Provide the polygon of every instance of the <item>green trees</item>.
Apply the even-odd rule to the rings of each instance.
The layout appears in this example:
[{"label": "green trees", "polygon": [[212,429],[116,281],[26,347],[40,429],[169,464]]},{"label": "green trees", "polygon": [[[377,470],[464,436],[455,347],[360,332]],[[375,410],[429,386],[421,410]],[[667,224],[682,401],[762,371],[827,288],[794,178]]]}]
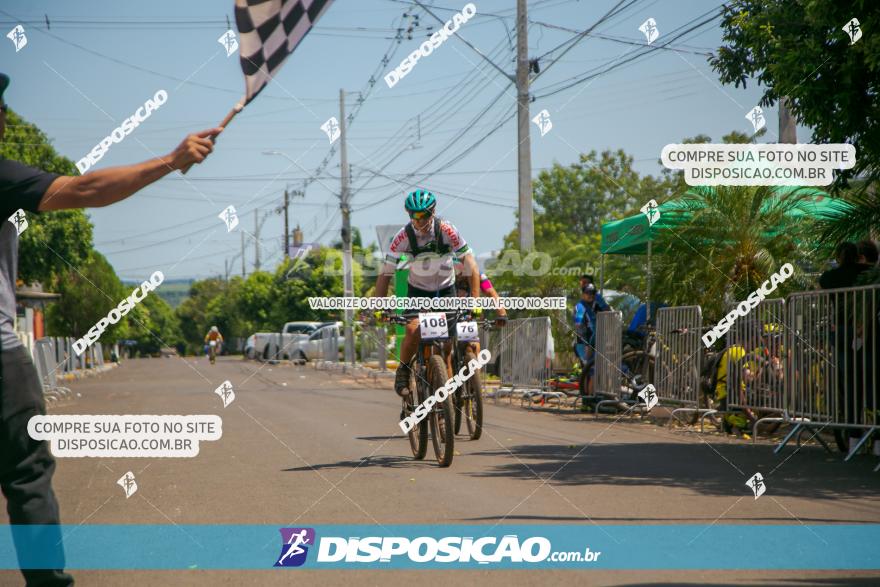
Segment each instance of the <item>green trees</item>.
[{"label": "green trees", "polygon": [[[21,236],[19,242],[19,278],[26,283],[39,281],[50,287],[56,275],[73,267],[78,267],[87,261],[92,247],[92,226],[83,210],[67,210],[38,214],[29,214],[29,227]],[[56,152],[47,136],[36,126],[26,121],[10,109],[7,113],[7,124],[4,141],[0,143],[0,156],[50,172],[65,175],[78,175],[74,163]]]},{"label": "green trees", "polygon": [[[70,267],[58,275],[53,288],[62,295],[59,300],[47,306],[47,325],[51,334],[81,337],[102,317],[106,316],[110,309],[114,307],[131,292],[125,288],[104,256],[96,251],[90,251],[88,259],[77,267]],[[127,320],[123,320],[115,325],[109,326],[102,337],[102,342],[128,337]]]},{"label": "green trees", "polygon": [[[673,305],[699,304],[703,309],[704,317],[718,319],[732,302],[744,299],[774,272],[787,262],[792,262],[796,267],[809,257],[811,224],[807,218],[794,216],[791,212],[802,200],[798,191],[782,198],[772,187],[719,186],[694,188],[677,199],[683,211],[675,216],[674,226],[662,232],[655,243],[654,299]],[[802,275],[796,273],[795,277],[785,282],[777,294],[800,290],[805,286]]]},{"label": "green trees", "polygon": [[[204,335],[212,325],[217,325],[226,338],[246,337],[258,331],[277,332],[287,321],[325,321],[341,319],[341,312],[320,311],[309,308],[308,298],[316,296],[343,296],[342,255],[339,249],[323,247],[312,251],[301,261],[286,260],[280,263],[273,272],[264,271],[254,272],[245,279],[234,277],[228,283],[219,279],[210,279],[194,282],[190,290],[190,295],[177,309],[175,313],[180,325],[180,334],[190,352],[197,351],[201,346]],[[373,284],[373,278],[364,279],[362,266],[356,261],[353,266],[355,295],[362,295],[365,289]],[[368,254],[371,249],[358,248],[354,252]]]},{"label": "green trees", "polygon": [[[649,175],[641,175],[632,168],[633,158],[621,150],[606,151],[599,154],[594,151],[581,155],[576,163],[566,166],[554,164],[553,169],[542,171],[534,182],[535,202],[537,206],[534,218],[535,250],[549,255],[552,265],[546,273],[537,276],[538,262],[535,255],[530,256],[535,260],[532,269],[528,267],[529,253],[518,251],[518,230],[514,229],[505,238],[499,261],[487,266],[487,271],[499,291],[506,291],[510,295],[556,295],[574,293],[580,274],[593,273],[598,281],[600,258],[600,229],[604,222],[638,212],[639,208],[650,199],[662,201],[669,197],[677,185],[677,178],[670,176],[659,178]],[[606,280],[608,287],[618,288],[639,283],[643,278],[642,263],[615,257],[607,259]]]},{"label": "green trees", "polygon": [[[829,218],[823,234],[829,242],[861,238],[880,225],[880,198],[874,185],[880,177],[880,125],[876,123],[880,106],[880,96],[876,89],[880,80],[880,37],[866,33],[880,28],[880,4],[865,2],[840,2],[836,0],[811,0],[796,2],[785,0],[734,0],[722,8],[725,44],[710,62],[723,82],[745,87],[748,79],[753,78],[765,88],[760,103],[763,107],[773,105],[783,96],[788,97],[788,105],[799,123],[813,129],[812,143],[852,143],[857,149],[856,167],[839,174],[833,190],[853,203],[852,208]],[[865,33],[854,45],[842,29],[855,15]],[[851,191],[843,191],[856,176],[867,179]]]}]

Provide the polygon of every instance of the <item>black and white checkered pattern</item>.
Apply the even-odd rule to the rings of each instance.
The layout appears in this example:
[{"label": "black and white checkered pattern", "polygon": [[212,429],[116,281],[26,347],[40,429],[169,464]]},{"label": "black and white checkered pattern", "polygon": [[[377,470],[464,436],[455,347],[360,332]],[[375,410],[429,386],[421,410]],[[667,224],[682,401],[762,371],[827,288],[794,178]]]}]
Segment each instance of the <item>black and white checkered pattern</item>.
[{"label": "black and white checkered pattern", "polygon": [[240,60],[246,83],[246,103],[250,102],[265,86],[280,68],[286,58],[298,45],[328,7],[333,0],[235,0],[235,18],[240,37]]}]

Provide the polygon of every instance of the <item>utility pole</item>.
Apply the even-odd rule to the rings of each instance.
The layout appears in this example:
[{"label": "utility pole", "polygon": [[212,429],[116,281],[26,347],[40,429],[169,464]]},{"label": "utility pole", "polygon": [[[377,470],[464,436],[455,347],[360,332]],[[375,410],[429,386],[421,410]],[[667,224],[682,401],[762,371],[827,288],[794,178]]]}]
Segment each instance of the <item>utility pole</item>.
[{"label": "utility pole", "polygon": [[[517,0],[516,26],[517,30],[517,59],[515,77],[509,74],[456,32],[452,34],[465,44],[516,86],[517,94],[517,116],[518,162],[518,201],[520,245],[521,250],[528,251],[534,249],[534,230],[531,176],[529,94],[529,78],[530,64],[528,56],[527,27],[527,0]],[[411,1],[444,26],[444,21],[419,0]]]},{"label": "utility pole", "polygon": [[255,230],[254,234],[255,256],[255,261],[254,263],[255,271],[260,271],[259,248],[259,230],[260,230],[258,213],[259,215],[259,210],[255,208],[254,212],[255,216]]},{"label": "utility pole", "polygon": [[[344,96],[344,90],[340,89],[339,97],[340,103],[340,151],[341,183],[340,206],[342,218],[343,265],[344,275],[344,296],[349,297],[353,296],[352,251],[349,199],[349,168],[347,160],[346,127]],[[354,365],[355,360],[353,330],[353,309],[344,309],[344,341],[345,361]]]},{"label": "utility pole", "polygon": [[246,269],[245,264],[246,260],[245,251],[245,240],[244,231],[240,229],[241,241],[241,250],[242,278],[246,278]]},{"label": "utility pole", "polygon": [[534,248],[534,235],[531,172],[529,94],[529,67],[527,33],[527,0],[517,0],[517,15],[516,19],[517,35],[517,56],[516,77],[517,99],[518,177],[519,234],[520,250],[529,251]]},{"label": "utility pole", "polygon": [[779,143],[797,144],[796,127],[796,121],[788,106],[788,97],[781,97],[778,102],[779,124],[778,133]]},{"label": "utility pole", "polygon": [[289,261],[289,236],[288,213],[289,201],[288,190],[289,189],[285,188],[284,193],[284,202],[283,206],[284,212],[284,258]]},{"label": "utility pole", "polygon": [[289,260],[289,256],[290,244],[289,240],[290,236],[288,211],[291,203],[290,199],[294,197],[299,197],[304,198],[305,194],[303,190],[290,190],[286,186],[284,193],[284,201],[283,205],[275,209],[276,212],[284,214],[284,256],[286,260]]}]

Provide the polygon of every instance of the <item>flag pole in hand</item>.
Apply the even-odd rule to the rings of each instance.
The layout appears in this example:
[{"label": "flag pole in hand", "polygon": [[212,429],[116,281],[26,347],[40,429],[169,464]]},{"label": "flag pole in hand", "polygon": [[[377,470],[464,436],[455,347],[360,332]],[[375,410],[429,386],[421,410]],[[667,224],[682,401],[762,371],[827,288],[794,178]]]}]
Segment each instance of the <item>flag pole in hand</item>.
[{"label": "flag pole in hand", "polygon": [[[243,107],[244,107],[242,102],[239,102],[232,108],[223,120],[219,125],[219,127],[224,129],[238,113],[242,111]],[[191,164],[181,171],[181,173],[186,174],[192,166],[194,164]],[[210,137],[211,142],[214,143],[216,142],[216,135]]]}]

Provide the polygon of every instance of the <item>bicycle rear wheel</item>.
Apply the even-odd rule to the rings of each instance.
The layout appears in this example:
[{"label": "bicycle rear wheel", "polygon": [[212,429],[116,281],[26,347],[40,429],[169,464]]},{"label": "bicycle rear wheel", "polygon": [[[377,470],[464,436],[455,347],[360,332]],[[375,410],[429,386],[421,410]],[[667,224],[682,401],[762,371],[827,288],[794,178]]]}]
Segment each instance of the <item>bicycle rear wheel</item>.
[{"label": "bicycle rear wheel", "polygon": [[[450,466],[454,455],[454,423],[452,401],[452,397],[447,397],[444,401],[435,403],[429,415],[429,420],[434,451],[439,465],[444,468]],[[432,390],[437,390],[445,385],[446,365],[442,357],[438,355],[431,355],[429,362],[429,372]]]},{"label": "bicycle rear wheel", "polygon": [[[408,397],[403,398],[403,409],[405,417],[411,415],[416,406],[424,402],[428,393],[423,370],[417,366],[415,371],[421,371],[415,378],[411,376],[409,389],[412,391]],[[428,426],[426,420],[416,423],[408,433],[409,442],[415,459],[420,460],[424,459],[427,451],[428,433]],[[414,398],[417,398],[418,404],[414,404]],[[415,379],[415,385],[412,384]]]},{"label": "bicycle rear wheel", "polygon": [[[473,374],[459,394],[461,397],[461,411],[466,421],[469,434],[471,440],[477,440],[481,437],[483,422],[483,411],[482,390],[480,376],[479,372]],[[475,355],[470,351],[465,354],[466,363],[476,359]],[[459,416],[457,413],[456,419],[458,425]]]},{"label": "bicycle rear wheel", "polygon": [[461,430],[461,426],[464,412],[464,390],[457,390],[453,395],[454,423],[454,430],[455,434],[459,434]]}]

